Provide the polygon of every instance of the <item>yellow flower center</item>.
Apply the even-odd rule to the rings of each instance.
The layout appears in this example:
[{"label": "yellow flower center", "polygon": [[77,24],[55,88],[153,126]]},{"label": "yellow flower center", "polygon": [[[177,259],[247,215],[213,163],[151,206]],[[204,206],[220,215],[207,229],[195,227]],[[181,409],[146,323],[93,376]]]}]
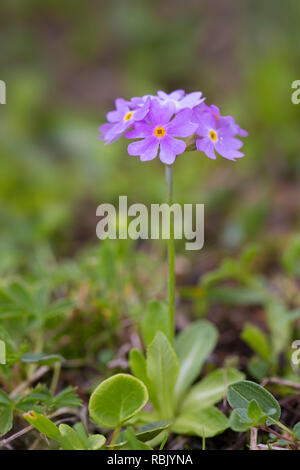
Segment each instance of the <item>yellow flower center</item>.
[{"label": "yellow flower center", "polygon": [[154,129],[154,135],[159,138],[162,138],[166,133],[166,129],[163,127],[161,126],[159,126]]},{"label": "yellow flower center", "polygon": [[209,134],[210,138],[213,142],[216,142],[218,139],[217,133],[213,130],[211,130]]},{"label": "yellow flower center", "polygon": [[124,121],[127,121],[131,119],[133,115],[133,112],[128,112],[124,117]]}]

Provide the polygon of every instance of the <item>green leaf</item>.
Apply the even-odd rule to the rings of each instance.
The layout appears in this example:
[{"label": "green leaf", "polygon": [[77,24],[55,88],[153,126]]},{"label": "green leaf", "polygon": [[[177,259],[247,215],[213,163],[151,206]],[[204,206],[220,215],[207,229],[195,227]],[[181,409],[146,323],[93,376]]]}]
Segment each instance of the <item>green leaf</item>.
[{"label": "green leaf", "polygon": [[260,407],[255,399],[252,399],[248,406],[247,413],[247,414],[249,418],[250,419],[254,422],[258,423],[261,418],[262,418],[264,414]]},{"label": "green leaf", "polygon": [[127,428],[125,432],[124,431],[124,435],[127,441],[127,446],[128,446],[130,450],[152,450],[151,447],[144,443],[138,440],[132,429],[133,428]]},{"label": "green leaf", "polygon": [[200,320],[193,323],[189,326],[176,338],[175,349],[179,359],[180,367],[178,378],[175,388],[176,399],[179,400],[194,381],[196,379],[200,372],[205,360],[215,347],[217,338],[217,330],[212,324],[205,320]]},{"label": "green leaf", "polygon": [[256,356],[254,356],[248,361],[247,368],[249,373],[252,377],[258,381],[260,381],[269,374],[268,373],[268,372],[270,368],[270,363],[261,359]]},{"label": "green leaf", "polygon": [[156,399],[151,390],[147,373],[147,365],[146,360],[141,350],[136,349],[132,349],[129,354],[129,363],[132,373],[146,385],[149,395],[149,399],[153,405],[153,406],[157,407],[158,405]]},{"label": "green leaf", "polygon": [[299,319],[300,317],[300,310],[299,308],[291,311],[287,312],[287,322],[290,323],[291,323],[295,320]]},{"label": "green leaf", "polygon": [[293,433],[294,437],[298,440],[300,440],[300,422],[298,422],[298,424],[297,422],[293,428]]},{"label": "green leaf", "polygon": [[227,387],[233,383],[241,380],[244,378],[244,374],[235,369],[229,368],[227,369],[219,369],[209,374],[202,380],[192,387],[183,402],[182,407],[183,411],[189,408],[197,407],[197,409],[208,407],[217,403],[226,395]]},{"label": "green leaf", "polygon": [[88,448],[85,443],[83,439],[80,436],[73,428],[66,424],[60,424],[59,427],[60,437],[56,440],[59,440],[60,444],[64,450],[87,450]]},{"label": "green leaf", "polygon": [[[141,442],[147,442],[157,437],[169,427],[172,421],[156,421],[158,422],[153,422],[142,426],[136,430],[135,434],[137,439]],[[116,443],[113,445],[108,444],[106,447],[109,449],[120,449],[126,447],[128,442],[126,432],[122,431],[119,435]]]},{"label": "green leaf", "polygon": [[212,437],[224,431],[229,426],[229,422],[225,415],[215,407],[212,406],[207,408],[193,411],[194,410],[188,410],[180,415],[175,421],[172,427],[172,431],[178,434],[195,435],[207,438]]},{"label": "green leaf", "polygon": [[35,354],[27,353],[29,354],[25,354],[21,357],[21,361],[25,363],[38,363],[41,365],[50,365],[56,362],[64,362],[65,360],[61,355],[57,354],[42,354],[44,353]]},{"label": "green leaf", "polygon": [[106,440],[106,439],[103,435],[97,434],[93,435],[88,437],[89,444],[89,448],[92,450],[99,450],[105,444]]},{"label": "green leaf", "polygon": [[176,354],[173,348],[167,338],[162,332],[158,332],[148,349],[147,358],[147,373],[149,381],[151,394],[149,395],[155,397],[155,403],[152,404],[158,409],[161,419],[172,419],[174,412],[174,388],[177,380],[179,367]]},{"label": "green leaf", "polygon": [[120,426],[144,407],[148,399],[148,394],[145,385],[138,379],[127,374],[117,374],[101,383],[92,394],[89,403],[89,410],[91,418],[96,422],[101,425],[108,428],[116,428]]},{"label": "green leaf", "polygon": [[11,399],[10,398],[7,393],[0,389],[0,406],[9,406],[13,403]]},{"label": "green leaf", "polygon": [[12,407],[0,405],[0,436],[4,435],[11,430],[13,423],[13,411]]},{"label": "green leaf", "polygon": [[79,422],[74,424],[73,428],[76,432],[80,438],[84,443],[87,448],[89,448],[88,434],[82,422]]},{"label": "green leaf", "polygon": [[64,389],[53,397],[51,405],[56,409],[64,407],[76,407],[81,405],[82,401],[78,396],[76,392],[76,388],[72,387],[69,386]]},{"label": "green leaf", "polygon": [[227,393],[227,397],[228,401],[232,408],[237,409],[243,409],[248,410],[248,407],[251,401],[254,399],[265,415],[271,416],[273,419],[278,420],[281,414],[281,409],[279,404],[275,398],[266,390],[261,386],[253,382],[249,381],[241,381],[233,384],[229,386]]},{"label": "green leaf", "polygon": [[169,329],[168,307],[165,303],[154,300],[148,304],[143,318],[141,327],[143,339],[146,346],[149,346],[159,331],[163,332],[168,339]]},{"label": "green leaf", "polygon": [[146,364],[146,360],[142,352],[138,349],[132,349],[129,354],[129,362],[130,368],[132,372],[135,376],[141,380],[142,380],[146,385],[148,380],[147,375]]},{"label": "green leaf", "polygon": [[287,349],[290,346],[292,329],[289,319],[288,312],[284,304],[275,298],[270,300],[267,304],[266,310],[267,316],[268,326],[271,333],[271,345],[273,353],[276,356]]},{"label": "green leaf", "polygon": [[28,311],[32,309],[34,305],[33,304],[33,300],[32,295],[28,288],[25,287],[22,283],[16,282],[12,282],[7,290],[7,294],[8,293],[10,298],[19,308],[23,308],[28,310]]},{"label": "green leaf", "polygon": [[207,290],[207,295],[210,301],[216,301],[224,303],[228,305],[258,305],[263,303],[264,299],[261,293],[254,289],[248,289],[250,288],[240,286],[236,287],[224,286],[219,287],[212,287]]},{"label": "green leaf", "polygon": [[31,411],[23,415],[26,420],[39,431],[43,434],[50,438],[50,439],[59,440],[60,436],[60,432],[58,428],[49,418],[34,411]]},{"label": "green leaf", "polygon": [[296,235],[289,240],[285,250],[282,257],[282,262],[283,266],[288,274],[298,277],[300,276],[300,236]]},{"label": "green leaf", "polygon": [[241,337],[260,357],[265,360],[270,360],[272,353],[266,336],[262,330],[257,327],[253,325],[248,323],[246,324],[242,333]]},{"label": "green leaf", "polygon": [[153,439],[154,438],[169,427],[172,421],[168,421],[164,420],[166,421],[159,421],[146,424],[137,429],[136,434],[136,435],[140,441],[146,442]]},{"label": "green leaf", "polygon": [[[101,448],[105,443],[106,439],[103,435],[97,434],[90,436],[88,436],[87,432],[83,424],[80,422],[74,425],[72,430],[70,427],[62,427],[64,428],[59,427],[61,434],[62,438],[60,440],[62,447],[66,446],[70,449],[72,445],[72,440],[73,430],[76,434],[78,436],[74,438],[74,442],[77,442],[79,447],[81,442],[85,450],[97,450]],[[65,441],[62,441],[64,435],[66,437]]]},{"label": "green leaf", "polygon": [[242,419],[236,410],[233,410],[230,416],[229,421],[229,425],[232,430],[236,432],[244,432],[251,428],[251,423],[247,424],[247,419]]}]

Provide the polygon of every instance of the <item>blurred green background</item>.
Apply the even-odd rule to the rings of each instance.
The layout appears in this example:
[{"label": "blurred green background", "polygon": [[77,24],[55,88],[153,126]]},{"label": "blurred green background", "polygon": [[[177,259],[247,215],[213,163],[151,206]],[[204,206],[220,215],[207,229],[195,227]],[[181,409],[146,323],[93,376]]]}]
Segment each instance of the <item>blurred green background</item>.
[{"label": "blurred green background", "polygon": [[[104,1],[2,0],[0,8],[0,78],[7,84],[7,104],[0,107],[1,170],[0,175],[0,272],[3,278],[14,273],[26,274],[37,262],[46,265],[51,256],[61,259],[72,257],[87,245],[97,244],[95,208],[102,202],[117,202],[119,194],[127,194],[130,202],[157,202],[165,200],[165,188],[163,167],[159,160],[143,165],[138,158],[127,156],[125,139],[106,147],[98,138],[98,128],[118,96],[128,98],[162,89],[169,92],[177,88],[184,88],[188,91],[201,90],[209,103],[216,103],[224,114],[233,114],[241,126],[249,131],[244,148],[247,157],[235,163],[220,158],[212,162],[202,154],[194,152],[178,158],[175,167],[175,197],[177,201],[206,203],[206,249],[225,252],[237,251],[248,241],[271,244],[283,245],[288,237],[299,230],[299,178],[300,174],[299,141],[300,108],[291,103],[291,83],[299,77],[300,50],[298,46],[300,9],[299,0],[226,0],[185,0],[114,0]],[[206,253],[186,253],[180,245],[178,249],[187,257],[204,257]]]}]

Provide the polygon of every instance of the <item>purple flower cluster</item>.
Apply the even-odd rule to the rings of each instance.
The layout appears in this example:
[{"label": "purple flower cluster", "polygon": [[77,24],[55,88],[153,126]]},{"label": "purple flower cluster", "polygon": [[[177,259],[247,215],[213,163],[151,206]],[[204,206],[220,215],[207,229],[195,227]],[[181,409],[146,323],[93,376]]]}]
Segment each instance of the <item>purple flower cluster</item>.
[{"label": "purple flower cluster", "polygon": [[128,145],[128,155],[140,156],[140,161],[149,161],[158,156],[163,163],[170,165],[174,163],[176,156],[181,154],[187,149],[187,142],[181,138],[189,138],[189,146],[203,152],[211,159],[216,159],[216,152],[225,158],[233,161],[245,155],[239,150],[244,143],[235,136],[244,137],[248,135],[247,131],[241,129],[232,116],[222,116],[219,109],[215,105],[207,106],[201,92],[186,93],[182,90],[177,90],[169,94],[159,90],[156,96],[148,95],[133,98],[129,101],[119,98],[115,102],[116,109],[107,114],[108,123],[100,125],[101,138],[108,144],[118,139],[126,132],[125,136],[129,139],[138,139]]}]

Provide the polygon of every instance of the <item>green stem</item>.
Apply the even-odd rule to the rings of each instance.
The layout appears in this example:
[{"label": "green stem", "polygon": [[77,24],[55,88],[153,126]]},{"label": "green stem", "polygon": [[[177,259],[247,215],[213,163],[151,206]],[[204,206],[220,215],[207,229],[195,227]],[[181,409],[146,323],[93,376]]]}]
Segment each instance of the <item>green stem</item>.
[{"label": "green stem", "polygon": [[275,418],[269,417],[268,419],[270,420],[279,427],[286,432],[291,435],[293,435],[293,431],[284,425],[279,421],[274,419]]},{"label": "green stem", "polygon": [[61,370],[61,364],[60,362],[56,362],[54,365],[53,369],[53,373],[50,388],[50,390],[53,395],[55,394],[59,379]]},{"label": "green stem", "polygon": [[[35,344],[34,353],[35,354],[41,353],[43,351],[44,341],[44,332],[42,327],[41,326],[36,336],[36,340]],[[27,374],[29,379],[32,375],[33,375],[37,368],[38,367],[37,364],[33,363],[34,364],[29,364],[28,370]]]},{"label": "green stem", "polygon": [[[168,292],[169,314],[169,337],[172,343],[174,342],[175,330],[175,281],[175,258],[174,235],[174,224],[170,214],[170,237],[168,241]],[[168,204],[172,206],[173,198],[173,183],[172,166],[166,164],[166,177],[168,192]]]},{"label": "green stem", "polygon": [[118,436],[120,432],[120,427],[116,428],[115,428],[112,434],[110,445],[110,447],[111,445],[113,450],[116,443]]}]

